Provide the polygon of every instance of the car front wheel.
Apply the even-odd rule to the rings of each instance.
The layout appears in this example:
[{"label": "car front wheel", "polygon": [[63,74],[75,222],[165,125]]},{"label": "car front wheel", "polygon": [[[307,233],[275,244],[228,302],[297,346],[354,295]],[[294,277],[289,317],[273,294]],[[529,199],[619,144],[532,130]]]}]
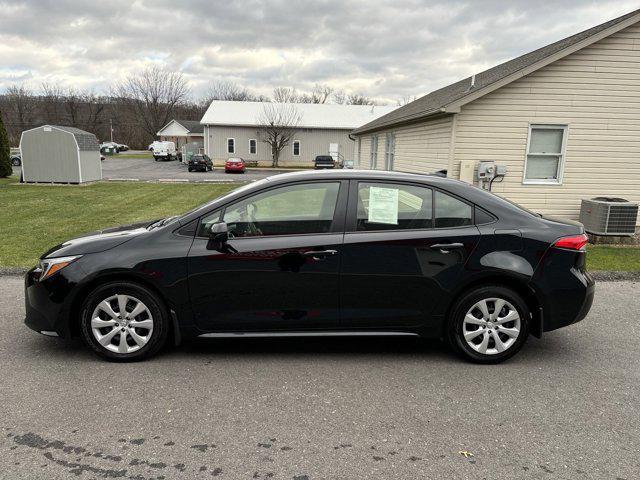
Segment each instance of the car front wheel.
[{"label": "car front wheel", "polygon": [[455,304],[449,319],[448,332],[449,342],[456,351],[467,359],[477,363],[499,363],[515,355],[524,344],[528,336],[530,313],[526,304],[518,294],[510,289],[500,286],[484,286],[472,290],[460,298]]},{"label": "car front wheel", "polygon": [[99,287],[88,296],[83,306],[81,321],[81,330],[85,342],[99,355],[113,361],[133,361],[145,359],[157,353],[166,342],[169,327],[168,314],[157,296],[145,287],[130,282],[112,282]]}]

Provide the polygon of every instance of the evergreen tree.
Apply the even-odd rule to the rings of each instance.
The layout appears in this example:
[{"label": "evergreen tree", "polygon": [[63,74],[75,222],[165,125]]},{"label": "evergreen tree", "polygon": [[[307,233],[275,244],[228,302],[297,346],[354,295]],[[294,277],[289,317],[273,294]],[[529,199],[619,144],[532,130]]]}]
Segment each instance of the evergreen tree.
[{"label": "evergreen tree", "polygon": [[12,167],[10,159],[10,149],[8,137],[2,118],[1,111],[0,114],[0,178],[8,177],[8,176],[12,175]]}]

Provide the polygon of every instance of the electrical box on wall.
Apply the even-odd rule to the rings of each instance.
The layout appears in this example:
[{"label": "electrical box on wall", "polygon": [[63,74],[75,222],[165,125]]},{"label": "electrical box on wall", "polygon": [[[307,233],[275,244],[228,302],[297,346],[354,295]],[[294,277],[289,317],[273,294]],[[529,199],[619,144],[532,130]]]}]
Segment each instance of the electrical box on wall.
[{"label": "electrical box on wall", "polygon": [[460,180],[469,183],[473,184],[475,180],[475,174],[476,162],[474,161],[467,160],[461,162],[460,169]]},{"label": "electrical box on wall", "polygon": [[478,165],[477,178],[482,181],[489,180],[495,176],[496,168],[495,162],[489,161],[481,161]]}]

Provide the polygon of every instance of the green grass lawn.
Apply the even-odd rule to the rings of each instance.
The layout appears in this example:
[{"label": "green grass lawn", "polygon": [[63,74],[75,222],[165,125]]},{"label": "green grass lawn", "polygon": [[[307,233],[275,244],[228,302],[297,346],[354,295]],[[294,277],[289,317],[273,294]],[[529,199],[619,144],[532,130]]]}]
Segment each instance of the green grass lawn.
[{"label": "green grass lawn", "polygon": [[0,218],[0,267],[28,267],[34,265],[41,254],[53,246],[76,235],[110,226],[183,213],[236,187],[234,184],[156,184],[132,182],[104,182],[83,186],[11,185],[16,179],[0,179],[0,207],[2,211]]},{"label": "green grass lawn", "polygon": [[640,271],[640,247],[615,247],[617,246],[589,245],[587,253],[587,266],[588,270],[627,271]]},{"label": "green grass lawn", "polygon": [[[51,247],[74,236],[105,227],[178,214],[223,194],[237,186],[233,184],[169,184],[126,182],[104,182],[83,186],[14,185],[16,178],[0,179],[0,263],[0,267],[28,267],[34,265],[41,254]],[[589,270],[640,271],[640,248],[601,246],[588,246],[587,264]]]}]

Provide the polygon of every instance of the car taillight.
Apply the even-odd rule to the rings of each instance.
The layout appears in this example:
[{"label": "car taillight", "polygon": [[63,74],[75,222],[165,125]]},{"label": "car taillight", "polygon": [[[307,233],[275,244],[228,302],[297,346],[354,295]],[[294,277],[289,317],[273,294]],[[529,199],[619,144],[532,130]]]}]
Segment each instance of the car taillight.
[{"label": "car taillight", "polygon": [[567,249],[579,251],[585,251],[585,246],[588,242],[588,236],[585,234],[579,234],[581,235],[570,236],[561,238],[556,241],[553,245],[554,247]]}]

